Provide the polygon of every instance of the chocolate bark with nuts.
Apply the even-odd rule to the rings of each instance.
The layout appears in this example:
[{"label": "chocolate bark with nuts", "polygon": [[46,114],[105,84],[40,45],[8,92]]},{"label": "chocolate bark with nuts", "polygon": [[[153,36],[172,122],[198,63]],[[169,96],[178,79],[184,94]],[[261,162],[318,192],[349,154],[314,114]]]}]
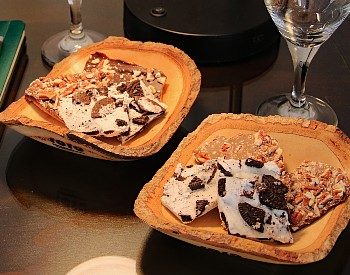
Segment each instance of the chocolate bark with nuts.
[{"label": "chocolate bark with nuts", "polygon": [[25,92],[26,98],[35,102],[40,108],[65,124],[71,130],[95,136],[114,137],[123,143],[131,139],[153,121],[163,114],[167,107],[160,100],[165,81],[165,74],[155,69],[144,68],[135,64],[130,64],[123,61],[110,59],[105,54],[96,52],[89,57],[84,69],[81,73],[61,76],[53,78],[42,77],[32,82]]},{"label": "chocolate bark with nuts", "polygon": [[166,77],[161,71],[154,69],[148,69],[135,64],[131,64],[120,60],[114,60],[109,58],[104,53],[96,52],[90,56],[85,66],[84,70],[89,72],[100,71],[106,73],[115,73],[116,77],[122,75],[126,81],[130,81],[132,78],[142,80],[146,86],[154,88],[152,90],[153,95],[158,99],[160,99],[162,94],[164,83],[165,85]]}]

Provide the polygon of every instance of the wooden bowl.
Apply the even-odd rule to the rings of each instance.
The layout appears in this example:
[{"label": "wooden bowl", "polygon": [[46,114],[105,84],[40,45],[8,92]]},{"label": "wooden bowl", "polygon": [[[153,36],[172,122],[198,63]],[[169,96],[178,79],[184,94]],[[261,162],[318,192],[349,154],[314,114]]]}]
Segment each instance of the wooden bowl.
[{"label": "wooden bowl", "polygon": [[201,79],[200,73],[195,64],[185,53],[175,47],[159,43],[148,42],[144,43],[131,41],[124,38],[110,37],[103,41],[84,48],[73,54],[54,66],[48,76],[53,77],[65,74],[81,72],[90,54],[98,51],[104,53],[112,59],[118,59],[148,68],[154,68],[163,72],[167,77],[165,88],[161,99],[168,107],[165,115],[155,120],[142,132],[125,144],[121,145],[115,138],[96,138],[77,132],[71,131],[64,125],[37,108],[33,103],[28,103],[23,97],[9,106],[4,112],[0,113],[0,121],[17,131],[32,138],[61,149],[98,158],[113,160],[128,160],[148,156],[158,152],[171,137],[189,111],[199,92]]},{"label": "wooden bowl", "polygon": [[294,244],[282,244],[270,241],[258,241],[230,235],[222,227],[217,208],[189,224],[183,224],[169,211],[161,203],[161,197],[163,193],[163,186],[172,175],[178,162],[184,165],[193,164],[194,160],[193,152],[206,142],[212,141],[215,137],[224,136],[228,138],[233,137],[241,133],[252,133],[261,129],[276,139],[283,150],[283,155],[287,170],[295,169],[304,159],[324,162],[343,169],[350,175],[350,139],[341,131],[337,128],[320,122],[278,117],[259,117],[247,115],[220,114],[222,115],[212,115],[203,121],[197,130],[187,136],[180,144],[178,148],[164,165],[156,174],[151,181],[144,186],[136,200],[134,210],[137,216],[152,227],[166,234],[190,243],[256,260],[273,263],[292,264],[304,264],[320,260],[326,256],[332,248],[342,230],[347,226],[350,216],[350,200],[337,206],[311,225],[293,234]]}]

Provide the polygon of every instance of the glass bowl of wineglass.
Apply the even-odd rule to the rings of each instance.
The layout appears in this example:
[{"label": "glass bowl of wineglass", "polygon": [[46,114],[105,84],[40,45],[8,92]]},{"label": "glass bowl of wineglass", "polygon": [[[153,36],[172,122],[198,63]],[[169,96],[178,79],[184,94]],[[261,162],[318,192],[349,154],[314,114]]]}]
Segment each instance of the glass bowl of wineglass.
[{"label": "glass bowl of wineglass", "polygon": [[288,47],[292,57],[294,69],[294,80],[292,92],[289,94],[280,95],[266,100],[258,107],[257,114],[265,116],[268,115],[278,115],[292,117],[298,117],[322,121],[328,124],[337,125],[338,121],[336,114],[332,108],[324,101],[316,97],[305,94],[305,85],[307,73],[311,61],[320,47],[332,34],[338,28],[348,15],[350,11],[350,0],[264,0],[268,11],[271,17],[282,36],[286,39]]},{"label": "glass bowl of wineglass", "polygon": [[106,38],[106,35],[90,30],[84,30],[82,22],[81,10],[82,0],[68,0],[70,11],[71,22],[70,29],[56,34],[48,38],[43,44],[41,50],[41,56],[45,63],[51,67],[72,53],[87,45],[100,41]]}]

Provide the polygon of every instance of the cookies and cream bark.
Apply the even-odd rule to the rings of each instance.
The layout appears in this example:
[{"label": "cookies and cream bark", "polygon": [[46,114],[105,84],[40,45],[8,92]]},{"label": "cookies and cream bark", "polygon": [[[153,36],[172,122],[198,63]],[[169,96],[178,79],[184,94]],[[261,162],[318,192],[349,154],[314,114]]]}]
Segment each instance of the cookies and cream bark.
[{"label": "cookies and cream bark", "polygon": [[148,124],[163,114],[167,108],[165,104],[160,101],[160,97],[164,82],[164,76],[161,72],[151,69],[145,69],[139,66],[126,63],[122,61],[109,59],[103,54],[96,53],[90,57],[82,73],[56,77],[55,78],[43,77],[33,81],[25,92],[26,98],[33,101],[42,109],[62,122],[71,130],[95,136],[116,137],[122,142],[126,142],[142,130]]},{"label": "cookies and cream bark", "polygon": [[332,208],[347,199],[350,193],[350,183],[349,179],[345,173],[339,169],[335,168],[330,165],[324,163],[311,161],[305,161],[285,178],[290,190],[287,197],[288,205],[291,215],[290,219],[293,231],[296,231],[310,224],[324,215]]},{"label": "cookies and cream bark", "polygon": [[250,134],[241,134],[235,137],[229,138],[222,136],[220,136],[198,148],[194,153],[195,158],[197,163],[202,163],[209,159],[215,159],[220,157],[224,157],[228,159],[241,159],[252,158],[262,162],[273,161],[277,163],[280,167],[284,169],[284,166],[282,154],[282,150],[279,146],[277,140],[273,138],[260,129],[258,132]]},{"label": "cookies and cream bark", "polygon": [[243,236],[248,238],[259,239],[272,239],[284,243],[292,243],[293,239],[289,229],[288,212],[285,196],[288,191],[288,187],[279,180],[281,171],[276,162],[268,162],[264,163],[253,159],[241,160],[232,160],[218,159],[218,169],[220,173],[218,181],[218,206],[221,220],[224,227],[230,234]]},{"label": "cookies and cream bark", "polygon": [[201,165],[195,165],[187,167],[183,167],[180,163],[177,166],[174,174],[164,186],[163,196],[161,198],[162,204],[166,207],[180,220],[184,223],[188,223],[210,211],[217,206],[217,181],[218,173],[216,161],[209,161]]}]

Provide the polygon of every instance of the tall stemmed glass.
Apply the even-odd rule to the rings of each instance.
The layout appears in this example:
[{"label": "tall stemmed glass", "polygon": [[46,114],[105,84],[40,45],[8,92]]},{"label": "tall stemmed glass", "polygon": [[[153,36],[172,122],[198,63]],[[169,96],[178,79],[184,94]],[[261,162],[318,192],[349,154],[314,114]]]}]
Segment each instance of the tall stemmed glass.
[{"label": "tall stemmed glass", "polygon": [[70,11],[71,22],[70,29],[56,34],[47,39],[42,46],[41,53],[43,60],[50,66],[52,66],[60,61],[67,56],[81,48],[94,42],[100,41],[106,38],[106,36],[97,32],[83,29],[81,11],[82,0],[68,0]]},{"label": "tall stemmed glass", "polygon": [[292,57],[294,68],[294,81],[292,93],[278,96],[268,99],[260,105],[257,111],[258,115],[278,115],[320,120],[329,124],[337,125],[338,121],[337,117],[333,109],[325,102],[315,97],[305,94],[305,83],[308,70],[311,61],[320,47],[331,35],[345,19],[350,11],[350,0],[264,0],[268,11],[283,37],[286,39]]}]

